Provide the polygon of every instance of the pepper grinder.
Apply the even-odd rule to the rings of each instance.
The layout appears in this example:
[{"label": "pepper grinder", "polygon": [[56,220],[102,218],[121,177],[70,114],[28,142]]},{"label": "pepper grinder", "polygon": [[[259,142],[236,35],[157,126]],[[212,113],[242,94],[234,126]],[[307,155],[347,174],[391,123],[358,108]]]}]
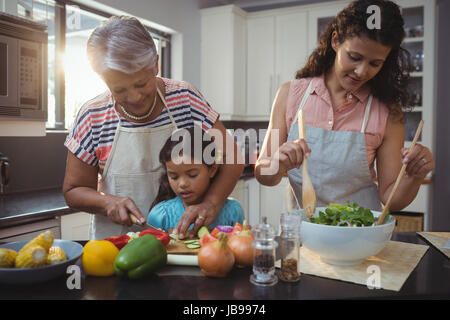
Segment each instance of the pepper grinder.
[{"label": "pepper grinder", "polygon": [[250,277],[250,282],[256,285],[265,286],[270,286],[277,283],[278,279],[275,273],[275,250],[279,244],[274,240],[275,232],[271,225],[267,223],[267,217],[263,217],[263,222],[260,224],[253,227],[252,231],[255,239],[252,243],[254,250],[253,273]]}]

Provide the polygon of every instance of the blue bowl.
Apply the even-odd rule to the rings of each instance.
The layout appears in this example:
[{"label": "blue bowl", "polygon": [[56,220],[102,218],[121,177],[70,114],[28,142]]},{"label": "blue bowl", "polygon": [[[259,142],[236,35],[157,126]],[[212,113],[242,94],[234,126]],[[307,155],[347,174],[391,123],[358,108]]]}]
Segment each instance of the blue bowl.
[{"label": "blue bowl", "polygon": [[[0,283],[9,284],[30,284],[44,282],[56,278],[65,274],[68,266],[75,264],[82,254],[84,248],[80,244],[72,241],[62,240],[54,240],[52,247],[53,246],[57,246],[62,248],[66,254],[67,258],[65,261],[55,264],[32,268],[0,268]],[[6,248],[18,251],[29,241],[20,241],[3,244],[0,244],[0,248]]]}]

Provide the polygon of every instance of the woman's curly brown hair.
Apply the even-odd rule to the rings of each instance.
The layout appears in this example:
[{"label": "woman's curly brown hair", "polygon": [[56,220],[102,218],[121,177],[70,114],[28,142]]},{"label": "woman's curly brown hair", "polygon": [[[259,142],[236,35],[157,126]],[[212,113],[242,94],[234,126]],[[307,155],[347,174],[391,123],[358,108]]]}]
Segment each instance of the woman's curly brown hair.
[{"label": "woman's curly brown hair", "polygon": [[[408,51],[400,46],[405,36],[404,23],[399,7],[391,1],[379,0],[359,0],[353,2],[339,13],[327,26],[325,30],[320,36],[318,46],[309,57],[305,66],[297,72],[296,79],[320,76],[329,73],[334,63],[336,54],[331,45],[332,34],[335,30],[340,44],[347,39],[356,36],[365,36],[382,44],[392,48],[381,69],[374,78],[368,81],[373,95],[387,105],[391,114],[402,117],[402,107],[408,107],[410,102],[407,88],[409,83],[409,66],[410,56]],[[368,29],[367,20],[371,14],[366,12],[369,5],[376,5],[380,8],[381,28]]]}]

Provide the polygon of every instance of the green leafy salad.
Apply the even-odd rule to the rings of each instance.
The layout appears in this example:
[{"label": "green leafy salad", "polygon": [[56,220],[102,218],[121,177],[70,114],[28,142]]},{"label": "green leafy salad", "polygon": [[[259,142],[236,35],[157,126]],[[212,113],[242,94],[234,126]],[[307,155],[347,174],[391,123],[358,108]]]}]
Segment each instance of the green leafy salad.
[{"label": "green leafy salad", "polygon": [[[353,227],[369,226],[373,226],[377,223],[378,218],[374,216],[371,210],[358,206],[356,202],[352,204],[347,200],[347,206],[338,204],[334,204],[332,203],[326,207],[325,212],[319,210],[319,217],[310,217],[310,222],[314,223],[334,226]],[[387,221],[389,217],[389,212],[385,217],[383,224]]]}]

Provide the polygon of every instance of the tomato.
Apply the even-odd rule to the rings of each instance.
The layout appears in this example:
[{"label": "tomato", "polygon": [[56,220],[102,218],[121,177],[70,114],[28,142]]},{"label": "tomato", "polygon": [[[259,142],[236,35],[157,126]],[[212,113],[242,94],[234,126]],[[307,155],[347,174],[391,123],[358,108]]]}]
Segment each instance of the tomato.
[{"label": "tomato", "polygon": [[238,222],[236,222],[230,235],[230,236],[238,234],[243,230],[243,225]]},{"label": "tomato", "polygon": [[205,244],[210,242],[215,241],[218,239],[211,234],[207,233],[205,233],[199,241],[200,245],[201,246],[205,245]]}]

